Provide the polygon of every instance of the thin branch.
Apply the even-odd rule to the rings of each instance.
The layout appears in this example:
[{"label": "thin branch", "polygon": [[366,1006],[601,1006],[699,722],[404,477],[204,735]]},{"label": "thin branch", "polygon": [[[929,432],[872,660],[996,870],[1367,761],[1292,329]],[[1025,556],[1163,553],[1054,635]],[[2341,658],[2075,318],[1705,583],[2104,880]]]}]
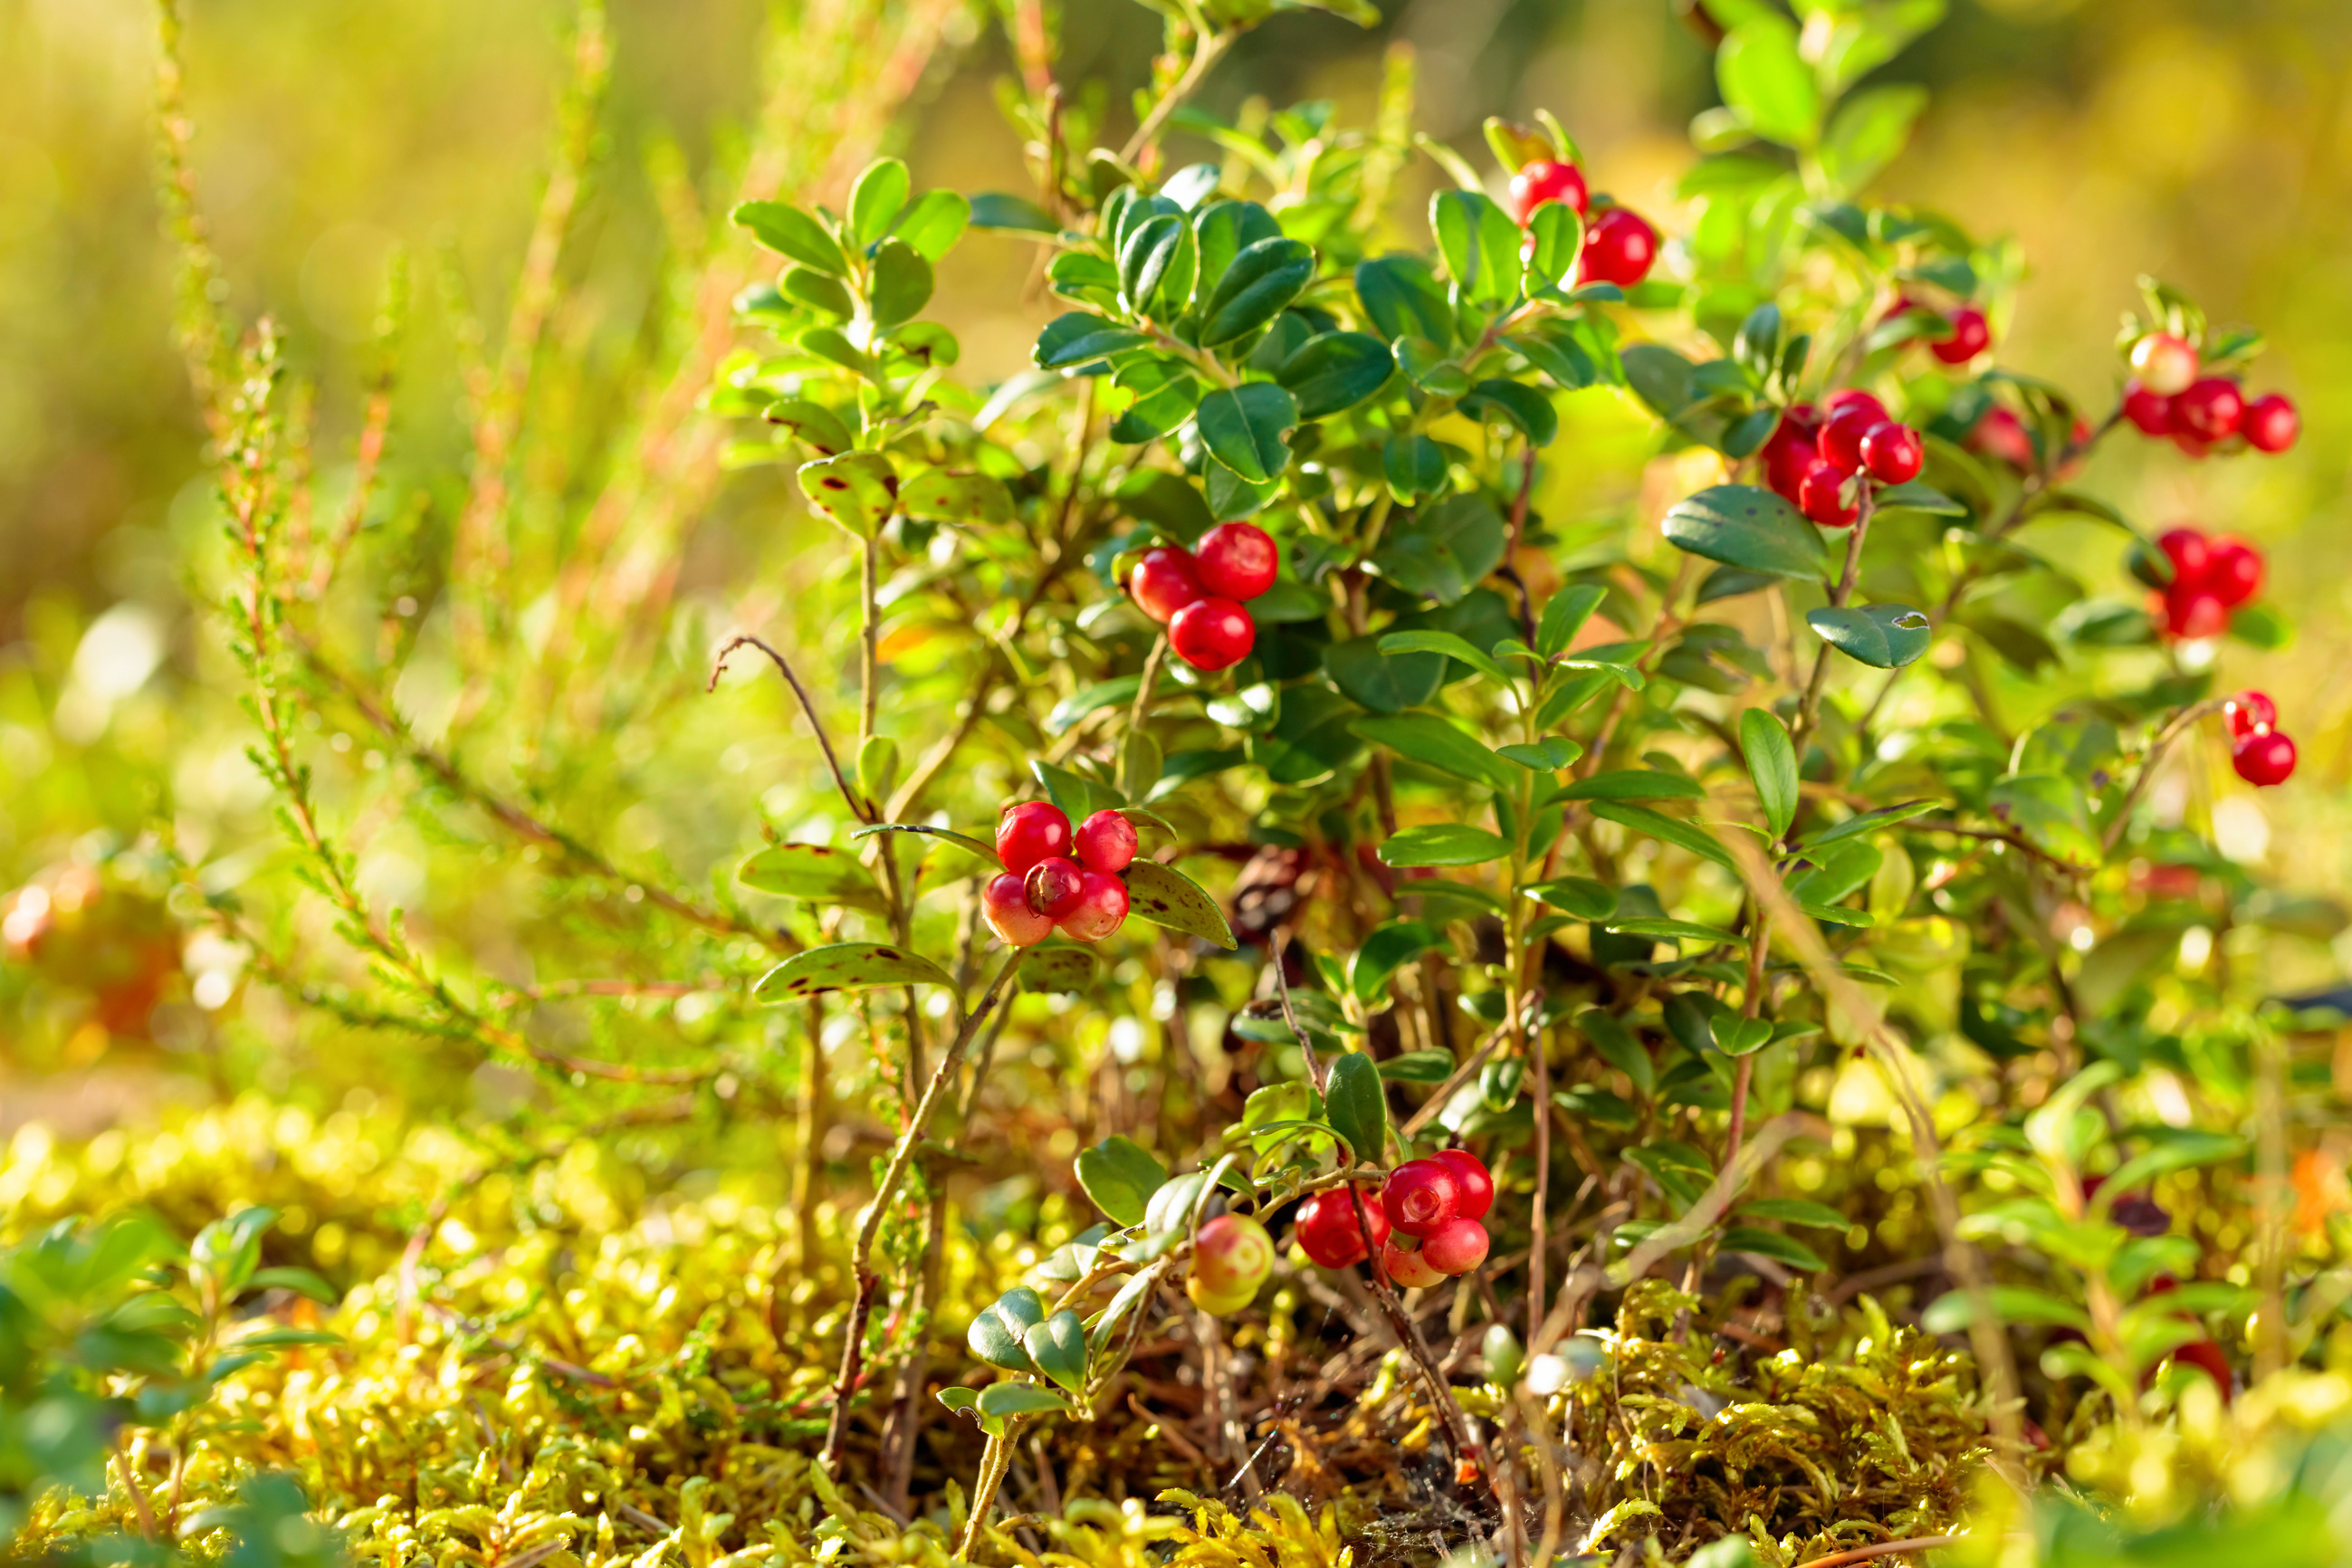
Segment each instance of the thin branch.
[{"label": "thin branch", "polygon": [[1872,1544],[1811,1560],[1798,1568],[1846,1568],[1850,1565],[1884,1556],[1932,1550],[1958,1543],[1963,1538],[1957,1534],[1911,1538]]},{"label": "thin branch", "polygon": [[801,703],[830,770],[845,801],[860,820],[870,825],[879,820],[871,805],[863,799],[845,773],[810,697],[783,655],[761,638],[749,634],[737,634],[717,651],[706,691],[714,691],[731,652],[747,646],[758,649],[772,661]]}]

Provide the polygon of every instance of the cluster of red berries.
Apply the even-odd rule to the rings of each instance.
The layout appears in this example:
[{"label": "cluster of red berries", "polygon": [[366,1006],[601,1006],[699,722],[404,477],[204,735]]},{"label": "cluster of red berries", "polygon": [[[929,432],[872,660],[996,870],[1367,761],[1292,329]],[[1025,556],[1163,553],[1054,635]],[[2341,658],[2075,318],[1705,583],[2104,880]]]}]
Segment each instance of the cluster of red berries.
[{"label": "cluster of red berries", "polygon": [[1171,647],[1192,667],[1207,671],[1222,670],[1238,662],[1255,648],[1255,624],[1243,603],[1264,595],[1275,583],[1279,563],[1277,545],[1265,531],[1245,522],[1225,522],[1208,530],[1192,552],[1167,545],[1147,551],[1129,574],[1128,587],[1139,607],[1152,619],[1167,626]]},{"label": "cluster of red berries", "polygon": [[1089,943],[1116,932],[1129,911],[1129,891],[1120,876],[1136,856],[1139,838],[1133,825],[1116,810],[1097,811],[1074,831],[1066,814],[1048,802],[1025,802],[1005,807],[995,834],[996,849],[1005,869],[982,889],[982,911],[991,928],[1011,948],[1036,945],[1057,928],[1066,936]]},{"label": "cluster of red berries", "polygon": [[1898,484],[1916,479],[1924,463],[1924,445],[1918,432],[1891,418],[1876,396],[1857,389],[1843,389],[1830,395],[1822,411],[1808,403],[1790,405],[1759,453],[1767,484],[1818,524],[1843,529],[1857,520],[1859,507],[1850,497],[1849,481],[1864,472],[1881,483]]},{"label": "cluster of red berries", "polygon": [[1376,1197],[1368,1188],[1334,1189],[1317,1194],[1302,1206],[1297,1223],[1297,1240],[1313,1261],[1325,1268],[1345,1268],[1367,1259],[1366,1234],[1379,1249],[1381,1273],[1400,1287],[1425,1287],[1476,1268],[1487,1256],[1490,1237],[1480,1222],[1492,1206],[1496,1189],[1488,1167],[1465,1150],[1447,1149],[1427,1158],[1408,1161],[1391,1172]]},{"label": "cluster of red berries", "polygon": [[2234,536],[2209,537],[2197,529],[2179,526],[2159,535],[2157,544],[2172,564],[2173,579],[2157,596],[2167,633],[2177,640],[2217,637],[2227,630],[2232,610],[2252,598],[2261,587],[2264,574],[2264,561],[2255,547]]},{"label": "cluster of red berries", "polygon": [[1655,261],[1660,239],[1654,226],[1629,208],[1612,205],[1591,215],[1590,192],[1584,175],[1574,163],[1540,160],[1524,165],[1511,179],[1509,193],[1512,210],[1520,226],[1527,227],[1540,206],[1554,202],[1563,203],[1588,219],[1578,259],[1577,279],[1579,284],[1606,282],[1628,289],[1643,280]]},{"label": "cluster of red berries", "polygon": [[1990,344],[1990,322],[1983,310],[1968,304],[1949,313],[1938,311],[1906,296],[1898,298],[1888,312],[1889,319],[1914,311],[1925,311],[1940,316],[1946,325],[1940,333],[1927,338],[1927,347],[1937,360],[1948,364],[1965,364],[1984,352]]},{"label": "cluster of red berries", "polygon": [[2279,784],[2291,776],[2297,762],[2296,747],[2289,736],[2276,729],[2277,710],[2274,702],[2260,690],[2247,689],[2237,692],[2224,701],[2223,714],[2232,739],[2232,765],[2239,776],[2258,787]]},{"label": "cluster of red berries", "polygon": [[2136,374],[2126,384],[2122,408],[2126,417],[2147,437],[2169,438],[2190,457],[2202,458],[2236,437],[2263,453],[2281,453],[2292,447],[2300,433],[2300,416],[2291,399],[2275,393],[2247,401],[2238,383],[2225,375],[2200,375],[2197,348],[2175,333],[2151,331],[2135,342],[2129,358]]}]

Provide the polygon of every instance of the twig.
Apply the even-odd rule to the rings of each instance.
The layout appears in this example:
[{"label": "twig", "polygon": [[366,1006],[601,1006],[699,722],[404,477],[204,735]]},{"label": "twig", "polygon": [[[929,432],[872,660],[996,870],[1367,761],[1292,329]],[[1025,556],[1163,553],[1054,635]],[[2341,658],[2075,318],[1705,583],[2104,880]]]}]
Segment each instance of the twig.
[{"label": "twig", "polygon": [[760,637],[750,634],[737,634],[717,651],[706,691],[714,690],[731,653],[746,646],[758,649],[773,662],[801,703],[830,770],[846,803],[860,820],[870,825],[878,820],[872,807],[860,796],[843,768],[808,693],[782,654]]},{"label": "twig", "polygon": [[1798,1568],[1841,1568],[1879,1557],[1906,1552],[1927,1551],[1954,1544],[1962,1539],[1958,1534],[1912,1538],[1873,1544],[1811,1560]]},{"label": "twig", "polygon": [[1157,137],[1170,116],[1199,86],[1216,61],[1231,45],[1234,35],[1226,32],[1211,32],[1202,38],[1184,71],[1150,111],[1118,153],[1119,163],[1132,164]]},{"label": "twig", "polygon": [[1302,1049],[1310,1084],[1319,1091],[1325,1082],[1325,1070],[1319,1062],[1312,1042],[1301,1025],[1295,1011],[1285,972],[1285,963],[1288,940],[1287,927],[1281,927],[1274,931],[1271,964],[1285,1022]]},{"label": "twig", "polygon": [[2225,708],[2227,699],[2209,699],[2184,708],[2158,731],[2142,758],[2141,763],[2102,841],[2102,851],[2110,853],[2127,827],[2133,807],[2152,781],[2158,763],[2172,742],[2199,720]]}]

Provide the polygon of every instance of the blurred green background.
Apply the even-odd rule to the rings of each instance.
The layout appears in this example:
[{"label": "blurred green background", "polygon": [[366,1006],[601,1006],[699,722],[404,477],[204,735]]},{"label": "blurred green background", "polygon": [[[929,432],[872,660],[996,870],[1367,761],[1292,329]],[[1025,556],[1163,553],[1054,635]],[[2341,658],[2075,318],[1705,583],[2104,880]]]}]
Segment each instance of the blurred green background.
[{"label": "blurred green background", "polygon": [[[2143,269],[2190,291],[2218,321],[2257,322],[2272,339],[2253,382],[2300,401],[2305,437],[2288,458],[2197,464],[2150,442],[2116,441],[2083,481],[2153,531],[2179,521],[2246,534],[2270,553],[2272,595],[2301,630],[2283,655],[2224,646],[2225,679],[2259,670],[2303,748],[2303,772],[2234,819],[2238,853],[2272,858],[2296,885],[2340,890],[2352,867],[2345,789],[2352,752],[2352,595],[2345,486],[2352,295],[2352,8],[2336,0],[1957,0],[1947,20],[1881,74],[1934,89],[1920,135],[1887,177],[1888,194],[1938,205],[1982,234],[2014,233],[2032,267],[2000,356],[2105,408],[2119,374],[2112,340]],[[0,0],[0,889],[170,818],[218,844],[267,834],[227,700],[194,689],[205,645],[187,566],[208,528],[197,424],[172,334],[172,258],[152,195],[154,16],[143,0]],[[449,271],[484,321],[499,321],[548,161],[572,8],[562,0],[396,0],[371,7],[190,0],[187,89],[205,208],[240,313],[273,310],[289,330],[293,363],[320,379],[321,466],[347,462],[387,258],[404,250],[421,275]],[[1716,100],[1703,26],[1671,0],[1386,0],[1373,32],[1318,14],[1285,15],[1250,37],[1204,93],[1209,108],[1330,96],[1367,114],[1391,43],[1415,49],[1423,125],[1485,162],[1478,121],[1549,107],[1584,144],[1596,183],[1676,226],[1673,184],[1692,156],[1687,122]],[[756,105],[761,0],[612,0],[615,74],[592,190],[566,263],[595,306],[551,330],[607,337],[618,359],[663,285],[657,261],[681,192],[714,191]],[[897,140],[921,184],[1023,190],[1029,180],[992,85],[1013,67],[999,30],[976,14],[958,18]],[[981,383],[1018,370],[1046,305],[1028,289],[1025,247],[977,240],[942,275],[941,308]],[[468,455],[449,321],[425,289],[414,325],[396,437],[407,469],[460,471]],[[1126,0],[1065,4],[1062,79],[1122,126],[1160,37],[1157,15]],[[747,530],[817,527],[774,505],[773,475],[749,474],[687,566],[684,594],[722,584],[757,556]],[[1622,504],[1640,483],[1632,470],[1591,479]]]}]

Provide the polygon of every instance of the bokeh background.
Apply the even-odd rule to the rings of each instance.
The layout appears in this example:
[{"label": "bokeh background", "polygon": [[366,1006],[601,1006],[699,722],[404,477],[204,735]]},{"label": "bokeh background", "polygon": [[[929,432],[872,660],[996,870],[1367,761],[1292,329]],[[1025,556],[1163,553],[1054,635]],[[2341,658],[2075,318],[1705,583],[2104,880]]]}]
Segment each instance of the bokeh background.
[{"label": "bokeh background", "polygon": [[[2346,783],[2352,762],[2352,520],[2345,497],[2352,353],[2352,6],[2328,0],[1956,0],[1948,19],[1881,74],[1929,86],[1934,105],[1885,188],[2021,241],[2031,264],[2000,355],[2104,408],[2119,375],[2112,341],[2144,269],[2190,291],[2218,321],[2260,322],[2272,342],[2254,380],[2300,401],[2306,436],[2288,458],[2197,464],[2147,442],[2116,442],[2082,481],[2153,530],[2180,521],[2246,534],[2270,553],[2272,596],[2300,629],[2284,654],[2223,647],[2225,663],[2263,673],[2305,751],[2297,780],[2237,813],[2233,853],[2274,859],[2300,887],[2334,893],[2352,879]],[[198,425],[172,334],[172,256],[152,195],[154,18],[144,0],[0,0],[0,888],[12,887],[168,820],[217,836],[268,832],[227,701],[196,689],[209,654],[189,570],[209,528]],[[187,96],[211,227],[239,311],[273,310],[290,331],[293,362],[320,384],[320,452],[348,451],[388,258],[454,277],[485,320],[499,321],[546,168],[572,7],[562,0],[390,0],[370,6],[189,0]],[[1210,108],[1326,96],[1367,113],[1392,42],[1417,51],[1423,124],[1477,157],[1480,119],[1551,108],[1583,142],[1598,184],[1674,224],[1673,183],[1692,157],[1687,123],[1716,101],[1706,40],[1676,0],[1384,0],[1377,30],[1299,12],[1255,33],[1203,95]],[[568,262],[601,309],[555,330],[618,336],[651,295],[676,195],[730,160],[755,110],[761,0],[611,0],[615,73],[593,185]],[[895,138],[922,184],[1025,189],[1019,143],[997,112],[994,84],[1013,65],[997,29],[961,18]],[[974,380],[1013,374],[1048,307],[1024,291],[1026,251],[975,240],[943,274],[940,315],[959,331]],[[1064,78],[1120,126],[1159,41],[1159,16],[1129,0],[1064,4]],[[467,454],[450,324],[426,298],[413,324],[399,420],[408,468],[459,469]],[[186,953],[163,990],[123,1002],[132,1035],[171,1044],[226,993]],[[716,582],[751,558],[727,539],[808,525],[747,475],[727,522],[688,574]],[[110,1040],[81,1021],[37,1094],[20,1077],[0,1101],[0,1124],[58,1111],[41,1093],[85,1093]],[[1636,461],[1579,480],[1621,504],[1640,484]],[[0,1035],[28,1030],[21,980],[3,979]],[[162,928],[109,934],[106,953],[179,940]]]}]

